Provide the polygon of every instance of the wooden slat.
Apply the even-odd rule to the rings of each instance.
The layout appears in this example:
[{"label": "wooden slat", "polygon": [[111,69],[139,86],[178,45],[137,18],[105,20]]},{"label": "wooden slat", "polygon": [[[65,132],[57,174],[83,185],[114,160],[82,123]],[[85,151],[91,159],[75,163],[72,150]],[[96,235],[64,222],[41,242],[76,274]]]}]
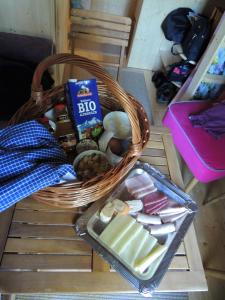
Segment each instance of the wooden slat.
[{"label": "wooden slat", "polygon": [[[133,286],[115,272],[88,272],[90,273],[82,272],[77,273],[75,272],[0,272],[0,289],[5,293],[55,293],[96,292],[102,293],[106,292],[110,293],[138,293]],[[206,291],[207,287],[202,279],[202,272],[190,272],[172,271],[166,273],[157,289],[159,291],[172,292],[177,291]]]},{"label": "wooden slat", "polygon": [[[70,29],[70,18],[69,20],[70,12],[70,1],[68,0],[64,1],[58,0],[52,1],[53,5],[54,4],[55,11],[53,10],[51,11],[52,17],[52,21],[54,28],[55,32],[54,37],[55,35],[55,42],[53,39],[53,44],[55,44],[55,53],[66,53],[69,51],[68,38],[68,33]],[[54,78],[55,82],[55,86],[62,84],[63,70],[63,64],[59,64],[55,66],[56,70],[56,79]],[[44,12],[43,15],[45,15]],[[35,11],[35,6],[34,9]]]},{"label": "wooden slat", "polygon": [[145,155],[155,157],[166,157],[166,155],[165,150],[161,149],[153,149],[145,148],[144,152],[142,153]]},{"label": "wooden slat", "polygon": [[166,158],[162,157],[151,157],[143,154],[140,158],[139,160],[146,162],[150,164],[152,164],[158,166],[167,166],[167,162]]},{"label": "wooden slat", "polygon": [[105,272],[109,272],[110,270],[110,265],[101,257],[94,251],[93,250],[92,259],[92,268],[93,272],[100,272],[98,271]]},{"label": "wooden slat", "polygon": [[173,258],[169,267],[169,269],[174,269],[172,270],[176,269],[179,270],[177,269],[189,270],[189,268],[188,261],[186,256],[174,256],[174,258]]},{"label": "wooden slat", "polygon": [[59,225],[57,224],[66,225],[71,225],[75,224],[76,219],[79,215],[73,214],[75,213],[65,212],[54,212],[34,211],[20,210],[16,210],[13,217],[13,222],[20,222],[34,224],[52,224]]},{"label": "wooden slat", "polygon": [[150,149],[164,149],[164,145],[163,142],[155,141],[150,141],[152,140],[148,141],[146,147]]},{"label": "wooden slat", "polygon": [[185,247],[183,242],[182,242],[179,247],[176,253],[176,255],[186,255],[186,252]]},{"label": "wooden slat", "polygon": [[167,166],[161,166],[157,165],[156,167],[156,165],[152,165],[152,166],[160,171],[165,175],[170,175],[170,174],[169,170]]},{"label": "wooden slat", "polygon": [[164,134],[163,137],[163,141],[165,148],[166,155],[168,163],[171,180],[181,188],[185,187],[184,186],[184,185],[181,172],[177,158],[177,155],[170,135],[168,134]]},{"label": "wooden slat", "polygon": [[158,126],[151,126],[151,133],[156,134],[160,134],[160,135],[164,134],[169,133],[169,131],[166,127]]},{"label": "wooden slat", "polygon": [[158,142],[162,141],[162,135],[160,134],[153,134],[151,131],[150,136],[150,141],[160,141]]},{"label": "wooden slat", "polygon": [[193,224],[191,224],[187,233],[185,236],[184,241],[186,251],[188,258],[188,262],[191,269],[195,271],[202,271],[204,275],[204,269],[202,263],[201,256],[199,251],[198,244]]},{"label": "wooden slat", "polygon": [[7,239],[8,233],[10,226],[14,210],[14,207],[12,207],[1,213],[0,214],[0,263],[1,261],[2,255],[4,251],[5,246]]},{"label": "wooden slat", "polygon": [[117,80],[118,82],[119,78],[118,75],[119,77],[119,73],[121,69],[121,68],[125,67],[124,64],[125,50],[125,46],[122,46],[120,50],[120,67],[117,73],[116,81]]},{"label": "wooden slat", "polygon": [[70,255],[40,255],[20,254],[22,255],[14,254],[4,254],[1,266],[1,269],[14,269],[37,270],[39,271],[44,270],[71,270],[79,272],[84,271],[91,271],[91,256],[84,256],[78,255],[80,256]]},{"label": "wooden slat", "polygon": [[72,9],[71,11],[71,15],[73,16],[77,16],[87,18],[104,20],[106,21],[128,25],[131,25],[131,18],[127,17],[120,16],[101,12],[92,10],[76,9]]},{"label": "wooden slat", "polygon": [[64,208],[63,209],[58,207],[49,206],[45,204],[39,202],[29,197],[21,201],[16,204],[16,209],[22,209],[39,210],[45,210],[53,212],[56,211],[75,212],[73,213],[80,212],[80,208],[72,208],[68,209]]},{"label": "wooden slat", "polygon": [[80,239],[76,234],[74,228],[70,226],[48,225],[41,225],[23,224],[19,223],[15,222],[17,223],[12,223],[10,229],[8,237],[29,237],[42,238],[57,239],[55,238],[64,239]]},{"label": "wooden slat", "polygon": [[[185,256],[174,256],[174,258],[173,258],[169,267],[168,270],[188,270],[190,269],[188,264],[187,257]],[[109,270],[112,272],[115,272],[115,270],[113,269]]]},{"label": "wooden slat", "polygon": [[125,48],[128,44],[128,42],[129,41],[125,40],[114,38],[105,37],[97,35],[93,35],[82,33],[70,33],[70,37],[72,37],[76,39],[86,40],[86,41],[98,43],[107,44],[115,45],[120,46],[125,46]]},{"label": "wooden slat", "polygon": [[60,240],[37,239],[27,238],[8,238],[5,249],[5,253],[23,253],[28,254],[32,253],[55,254],[53,253],[60,254],[66,254],[87,255],[91,255],[91,249],[84,241]]},{"label": "wooden slat", "polygon": [[[71,31],[77,33],[77,32],[84,33],[92,34],[102,36],[114,38],[128,40],[129,38],[129,33],[127,32],[118,31],[106,29],[103,29],[91,27],[76,25],[72,24],[71,29]],[[75,36],[76,38],[76,35]]]},{"label": "wooden slat", "polygon": [[[75,53],[76,54],[82,56],[87,57],[90,59],[94,61],[96,61],[102,64],[112,66],[119,66],[119,56],[117,55],[109,55],[102,52],[86,50],[87,49],[76,48]],[[68,66],[67,64],[65,67]]]},{"label": "wooden slat", "polygon": [[104,21],[94,20],[88,19],[84,19],[80,17],[72,16],[71,17],[71,21],[73,24],[85,26],[89,26],[98,27],[103,29],[116,30],[126,32],[130,32],[130,25],[117,24],[115,23]]},{"label": "wooden slat", "polygon": [[215,83],[220,84],[225,84],[225,76],[223,75],[215,75],[207,73],[206,73],[203,79],[203,82]]}]

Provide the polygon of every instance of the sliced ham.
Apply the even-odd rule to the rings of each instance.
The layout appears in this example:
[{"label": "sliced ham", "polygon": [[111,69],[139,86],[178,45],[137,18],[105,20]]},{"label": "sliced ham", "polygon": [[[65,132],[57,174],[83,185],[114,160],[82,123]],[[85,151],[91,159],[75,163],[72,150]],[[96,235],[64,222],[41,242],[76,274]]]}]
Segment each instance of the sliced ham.
[{"label": "sliced ham", "polygon": [[142,198],[151,193],[153,193],[157,190],[154,186],[152,187],[151,187],[141,190],[133,192],[133,194],[135,197],[140,199],[141,198]]},{"label": "sliced ham", "polygon": [[159,211],[159,214],[160,216],[172,214],[176,214],[181,213],[187,210],[185,207],[178,206],[176,207],[168,207]]},{"label": "sliced ham", "polygon": [[149,226],[150,232],[151,234],[156,235],[161,235],[170,233],[175,231],[176,229],[174,224],[172,223],[165,223],[167,224],[157,225],[153,225]]},{"label": "sliced ham", "polygon": [[168,200],[167,196],[163,193],[159,191],[157,191],[155,192],[145,196],[143,200],[144,204],[144,209],[145,213],[149,214],[153,214],[157,212],[162,209],[168,205]]},{"label": "sliced ham", "polygon": [[154,203],[151,205],[145,206],[144,204],[144,209],[145,213],[150,214],[154,214],[161,210],[162,209],[167,206],[167,202],[168,203],[166,199],[164,200],[160,201],[162,202]]},{"label": "sliced ham", "polygon": [[185,215],[189,213],[188,212],[187,210],[181,213],[164,216],[161,216],[161,218],[163,222],[164,223],[168,223],[176,221],[181,218],[185,216]]},{"label": "sliced ham", "polygon": [[145,196],[149,193],[151,193],[155,191],[156,189],[152,180],[149,175],[144,173],[130,178],[128,178],[125,180],[125,184],[127,188],[128,192],[135,196],[137,198],[141,198]]},{"label": "sliced ham", "polygon": [[156,203],[163,202],[163,201],[168,199],[166,195],[163,193],[159,191],[157,191],[155,192],[145,196],[143,200],[143,201],[145,205],[145,206],[152,205],[154,203]]}]

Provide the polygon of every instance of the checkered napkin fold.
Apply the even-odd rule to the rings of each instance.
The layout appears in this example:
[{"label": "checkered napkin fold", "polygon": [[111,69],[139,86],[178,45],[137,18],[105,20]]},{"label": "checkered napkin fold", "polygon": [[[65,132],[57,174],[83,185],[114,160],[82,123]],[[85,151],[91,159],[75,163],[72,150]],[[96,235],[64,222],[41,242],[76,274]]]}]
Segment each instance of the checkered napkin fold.
[{"label": "checkered napkin fold", "polygon": [[49,186],[60,183],[63,178],[69,177],[74,179],[76,175],[72,165],[68,164],[66,156],[55,138],[48,131],[44,126],[35,121],[29,121],[14,126],[10,126],[1,130],[0,131],[0,211],[3,211],[17,202],[37,191]]}]

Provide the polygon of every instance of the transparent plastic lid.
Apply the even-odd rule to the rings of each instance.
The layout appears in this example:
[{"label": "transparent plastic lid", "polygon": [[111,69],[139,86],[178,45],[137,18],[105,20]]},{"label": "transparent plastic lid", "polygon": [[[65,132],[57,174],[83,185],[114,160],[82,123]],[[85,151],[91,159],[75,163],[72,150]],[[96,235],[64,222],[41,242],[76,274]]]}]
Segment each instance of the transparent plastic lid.
[{"label": "transparent plastic lid", "polygon": [[148,295],[158,286],[185,234],[194,217],[197,207],[190,197],[182,191],[157,170],[153,168],[148,164],[138,163],[135,166],[110,196],[93,204],[76,223],[76,231],[83,238],[99,253],[120,273],[143,294]]}]

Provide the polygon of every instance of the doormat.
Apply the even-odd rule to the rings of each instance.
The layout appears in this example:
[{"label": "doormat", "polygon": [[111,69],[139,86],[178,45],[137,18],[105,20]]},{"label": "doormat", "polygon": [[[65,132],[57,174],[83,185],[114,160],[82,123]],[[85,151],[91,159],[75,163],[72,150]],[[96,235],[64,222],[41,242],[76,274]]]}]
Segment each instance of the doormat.
[{"label": "doormat", "polygon": [[[148,118],[151,124],[152,116],[152,114],[151,103],[146,85],[144,73],[144,71],[142,70],[131,68],[122,68],[119,73],[118,80],[119,84],[128,92],[135,97],[136,100],[140,102],[143,106],[147,114]],[[116,78],[117,72],[117,68],[113,67],[107,67],[106,69],[115,80]]]},{"label": "doormat", "polygon": [[[33,294],[29,295],[25,295],[21,294],[16,296],[16,300],[85,300],[119,300],[131,300],[148,299],[138,294],[84,294],[76,294],[72,295],[72,294],[68,295],[64,294],[41,294],[35,295]],[[149,299],[154,300],[188,300],[188,293],[180,293],[182,292],[176,293],[157,293],[157,292]]]}]

